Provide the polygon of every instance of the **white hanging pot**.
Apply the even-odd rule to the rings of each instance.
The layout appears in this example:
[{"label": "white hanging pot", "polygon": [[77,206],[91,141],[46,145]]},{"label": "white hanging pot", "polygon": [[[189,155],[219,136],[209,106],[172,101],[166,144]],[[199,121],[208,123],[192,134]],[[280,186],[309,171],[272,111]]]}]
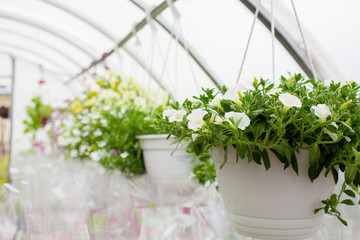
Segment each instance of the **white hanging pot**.
[{"label": "white hanging pot", "polygon": [[184,183],[188,182],[189,177],[192,171],[192,155],[186,152],[186,145],[181,144],[180,143],[176,150],[176,144],[171,144],[174,140],[176,138],[171,136],[168,140],[166,134],[161,134],[157,135],[140,135],[136,137],[139,139],[143,154],[146,171],[150,178],[153,183]]},{"label": "white hanging pot", "polygon": [[212,149],[212,157],[215,162],[220,194],[223,199],[233,228],[237,233],[248,236],[265,239],[296,239],[309,237],[315,233],[321,225],[321,221],[323,217],[323,213],[314,214],[314,209],[318,208],[322,206],[321,200],[326,199],[333,193],[335,184],[331,174],[326,178],[323,173],[311,183],[307,173],[308,169],[308,151],[302,150],[296,155],[298,161],[299,177],[291,167],[284,170],[284,166],[270,150],[269,153],[271,164],[271,168],[266,172],[264,165],[259,165],[254,162],[248,163],[247,159],[239,159],[236,164],[236,151],[231,145],[228,150],[227,162],[222,169],[219,169],[224,160],[224,150],[219,148]]}]

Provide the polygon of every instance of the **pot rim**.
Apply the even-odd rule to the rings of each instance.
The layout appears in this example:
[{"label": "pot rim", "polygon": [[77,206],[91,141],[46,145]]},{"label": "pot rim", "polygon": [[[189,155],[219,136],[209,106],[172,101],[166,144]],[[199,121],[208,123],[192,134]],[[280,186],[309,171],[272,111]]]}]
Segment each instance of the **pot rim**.
[{"label": "pot rim", "polygon": [[[141,140],[158,139],[166,139],[169,134],[146,134],[142,135],[138,135],[137,134],[136,139]],[[175,136],[170,136],[169,139],[175,139]]]}]

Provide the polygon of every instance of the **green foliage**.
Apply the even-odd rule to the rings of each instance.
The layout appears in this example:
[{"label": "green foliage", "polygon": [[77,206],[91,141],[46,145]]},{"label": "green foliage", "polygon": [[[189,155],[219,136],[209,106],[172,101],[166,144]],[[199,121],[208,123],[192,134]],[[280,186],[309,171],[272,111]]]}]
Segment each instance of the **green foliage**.
[{"label": "green foliage", "polygon": [[33,138],[35,138],[34,133],[39,129],[45,126],[48,120],[50,119],[52,110],[53,110],[51,106],[43,104],[42,100],[40,96],[36,97],[35,97],[31,100],[32,104],[31,105],[26,107],[26,112],[28,116],[28,119],[23,121],[25,128],[24,132],[27,133],[33,133]]},{"label": "green foliage", "polygon": [[[0,155],[0,188],[3,183],[7,182],[8,166],[8,156],[6,155]],[[1,201],[1,197],[0,195],[0,199]]]},{"label": "green foliage", "polygon": [[[315,180],[325,168],[327,176],[331,172],[336,183],[338,178],[337,169],[344,172],[347,186],[353,185],[358,187],[360,183],[360,156],[359,152],[360,134],[360,111],[359,84],[352,82],[344,84],[332,82],[327,86],[321,80],[306,79],[300,74],[295,74],[289,78],[281,77],[279,86],[277,88],[267,80],[255,78],[251,89],[246,90],[239,86],[229,89],[223,86],[222,91],[225,95],[220,97],[221,93],[211,89],[203,89],[203,94],[198,97],[194,97],[195,101],[187,99],[182,105],[178,103],[172,105],[172,109],[162,116],[158,116],[156,124],[170,134],[177,136],[181,139],[192,139],[193,135],[198,137],[188,145],[189,150],[194,150],[194,145],[199,152],[205,152],[214,147],[227,149],[229,145],[235,148],[239,158],[248,158],[248,162],[253,162],[263,165],[268,170],[271,166],[268,151],[273,152],[286,168],[291,167],[298,175],[298,164],[295,153],[302,149],[309,150],[309,165],[308,174],[311,181]],[[351,204],[350,201],[339,201],[339,196],[346,190],[344,187],[343,191],[327,200],[322,201],[325,205],[325,212],[336,216],[344,223],[336,209],[338,203]],[[175,111],[186,111],[179,120],[172,116],[180,112]],[[226,164],[226,156],[223,164]]]},{"label": "green foliage", "polygon": [[70,102],[68,113],[67,121],[72,122],[71,126],[61,132],[57,139],[65,138],[70,139],[64,146],[68,157],[86,160],[91,159],[98,162],[107,169],[120,171],[129,177],[142,174],[145,172],[142,154],[139,142],[136,138],[137,135],[146,134],[155,134],[160,132],[153,127],[153,116],[162,112],[165,108],[169,100],[169,96],[159,90],[155,92],[150,92],[149,89],[144,89],[132,79],[124,80],[118,76],[112,75],[108,78],[102,78],[97,81],[97,90],[88,89],[84,92],[85,98],[81,100],[77,98]]}]

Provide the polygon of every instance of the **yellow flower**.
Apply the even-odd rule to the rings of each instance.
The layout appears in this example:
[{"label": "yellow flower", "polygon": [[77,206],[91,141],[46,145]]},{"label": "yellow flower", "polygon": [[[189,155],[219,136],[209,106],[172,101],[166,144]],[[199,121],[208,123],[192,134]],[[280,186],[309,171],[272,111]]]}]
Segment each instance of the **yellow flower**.
[{"label": "yellow flower", "polygon": [[76,113],[79,113],[83,111],[85,109],[80,105],[79,101],[75,101],[71,106],[70,108],[71,110],[72,111]]},{"label": "yellow flower", "polygon": [[118,91],[117,87],[119,86],[115,83],[114,83],[112,84],[111,85],[111,89],[115,90],[113,91]]},{"label": "yellow flower", "polygon": [[92,91],[90,91],[89,94],[90,97],[94,96],[98,96],[98,92],[94,90]]},{"label": "yellow flower", "polygon": [[84,106],[87,107],[94,105],[95,101],[95,98],[93,97],[89,99],[88,99],[84,102]]},{"label": "yellow flower", "polygon": [[111,77],[115,77],[117,75],[112,72],[109,72],[109,76]]},{"label": "yellow flower", "polygon": [[98,80],[96,83],[100,86],[104,85],[103,84],[103,81],[102,80]]},{"label": "yellow flower", "polygon": [[134,80],[131,76],[129,79],[129,83],[132,84],[133,84]]}]

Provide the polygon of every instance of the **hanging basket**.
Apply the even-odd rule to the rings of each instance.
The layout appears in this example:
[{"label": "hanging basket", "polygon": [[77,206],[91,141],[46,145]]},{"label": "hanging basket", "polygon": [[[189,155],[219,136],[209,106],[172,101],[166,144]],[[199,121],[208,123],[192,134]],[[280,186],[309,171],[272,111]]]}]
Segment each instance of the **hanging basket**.
[{"label": "hanging basket", "polygon": [[307,175],[308,165],[308,152],[302,149],[297,156],[299,168],[299,177],[291,167],[284,170],[284,164],[279,161],[274,154],[270,153],[271,167],[267,172],[263,165],[259,165],[254,162],[248,163],[247,159],[240,159],[236,162],[236,150],[231,146],[228,151],[228,160],[221,170],[219,168],[224,160],[224,150],[216,148],[212,149],[212,156],[215,162],[220,192],[227,210],[229,218],[235,231],[240,234],[252,237],[270,239],[296,239],[310,237],[318,230],[321,225],[323,214],[314,214],[314,209],[321,207],[321,200],[328,198],[334,190],[334,180],[330,175],[326,178],[323,173],[312,183]]},{"label": "hanging basket", "polygon": [[141,135],[136,138],[139,139],[143,154],[146,171],[150,178],[153,183],[187,183],[190,175],[192,171],[192,155],[186,152],[186,146],[180,144],[176,150],[176,144],[171,144],[175,138],[171,136],[168,140],[166,134],[161,134],[157,135]]}]

